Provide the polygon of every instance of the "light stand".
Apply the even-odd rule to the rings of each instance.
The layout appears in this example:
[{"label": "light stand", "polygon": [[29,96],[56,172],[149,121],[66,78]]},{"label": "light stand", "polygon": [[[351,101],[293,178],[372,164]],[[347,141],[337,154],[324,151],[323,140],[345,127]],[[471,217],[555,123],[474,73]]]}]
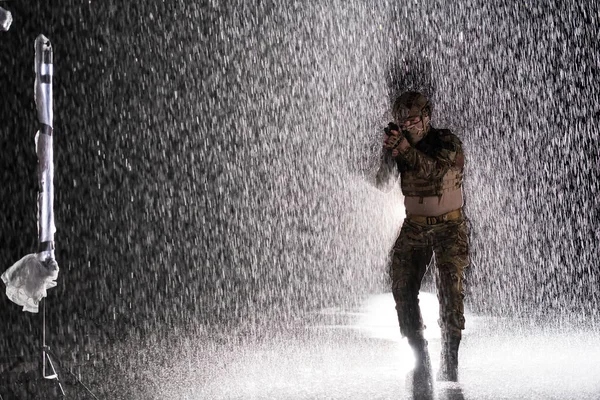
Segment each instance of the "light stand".
[{"label": "light stand", "polygon": [[[41,367],[43,379],[51,380],[55,380],[63,398],[66,395],[58,376],[50,355],[50,347],[46,345],[46,302],[42,300],[42,346],[41,344],[42,354]],[[47,364],[50,368],[51,375],[46,375],[46,370]]]},{"label": "light stand", "polygon": [[[57,372],[54,365],[53,359],[62,367],[59,358],[54,354],[46,343],[46,335],[45,310],[46,308],[45,301],[42,300],[42,345],[41,347],[42,351],[41,370],[43,379],[48,380],[55,380],[60,392],[61,396],[65,397],[66,395],[61,383]],[[69,371],[77,383],[79,383],[85,390],[88,394],[96,400],[99,400],[89,388],[71,371]],[[49,367],[48,371],[51,374],[47,375],[47,367]]]},{"label": "light stand", "polygon": [[[35,42],[35,99],[39,126],[39,130],[36,136],[36,152],[38,156],[38,181],[39,185],[38,200],[38,225],[39,241],[38,258],[41,263],[50,270],[59,269],[55,260],[54,247],[54,233],[56,229],[54,223],[54,191],[53,180],[54,174],[53,151],[53,102],[52,97],[53,59],[53,50],[50,41],[43,35],[39,35]],[[58,357],[52,352],[46,342],[46,302],[42,300],[42,316],[41,371],[43,380],[55,381],[63,397],[65,397],[65,392],[54,365],[53,359],[60,365]],[[94,399],[98,399],[81,381],[77,376],[71,372],[77,382],[82,385]]]}]

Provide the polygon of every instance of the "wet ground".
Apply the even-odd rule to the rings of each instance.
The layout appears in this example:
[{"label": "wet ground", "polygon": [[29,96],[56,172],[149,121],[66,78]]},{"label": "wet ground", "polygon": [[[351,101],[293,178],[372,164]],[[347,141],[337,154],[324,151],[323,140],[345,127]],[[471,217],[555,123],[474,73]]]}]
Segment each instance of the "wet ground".
[{"label": "wet ground", "polygon": [[[266,338],[252,339],[237,337],[233,331],[216,337],[207,333],[168,342],[155,341],[153,346],[130,344],[112,354],[112,360],[107,364],[90,362],[83,369],[82,379],[88,383],[98,398],[153,399],[411,399],[410,374],[414,360],[406,342],[400,339],[391,294],[372,295],[358,310],[326,309],[309,316],[293,328]],[[435,400],[532,399],[600,399],[600,332],[531,325],[527,327],[506,319],[495,319],[467,314],[468,324],[460,350],[460,384],[435,383]],[[440,335],[437,326],[437,301],[434,295],[423,292],[421,300],[435,375],[439,361]],[[66,390],[79,399],[94,398],[70,385]],[[109,374],[84,372],[103,369],[111,369]]]},{"label": "wet ground", "polygon": [[[410,380],[406,379],[414,361],[407,343],[399,338],[391,293],[372,296],[357,313],[337,309],[323,310],[300,334],[284,336],[254,345],[213,347],[210,352],[202,352],[181,360],[169,370],[157,370],[153,377],[158,393],[156,398],[171,399],[411,399]],[[460,354],[460,384],[435,383],[435,398],[452,400],[465,399],[600,399],[600,334],[596,333],[534,326],[515,328],[510,321],[468,315],[468,328],[465,332]],[[437,301],[434,295],[423,293],[421,301],[435,374],[439,362],[440,336],[436,323]]]}]

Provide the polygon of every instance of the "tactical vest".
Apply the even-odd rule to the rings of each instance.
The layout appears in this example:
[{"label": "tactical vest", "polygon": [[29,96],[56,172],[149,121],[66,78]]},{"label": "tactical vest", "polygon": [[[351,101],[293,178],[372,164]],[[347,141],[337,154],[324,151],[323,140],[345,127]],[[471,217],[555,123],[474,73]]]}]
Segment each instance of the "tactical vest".
[{"label": "tactical vest", "polygon": [[[442,175],[436,173],[436,177],[425,179],[421,177],[414,171],[401,169],[401,188],[404,196],[421,197],[426,197],[441,196],[446,192],[462,188],[463,176],[463,170],[462,166],[452,166]],[[445,146],[444,139],[452,139],[458,141],[454,135],[450,136],[449,131],[437,130],[433,128],[424,139],[416,145],[417,150],[422,152],[429,157],[435,158],[435,153]],[[462,153],[462,148],[460,148],[456,151]],[[459,142],[458,146],[462,147]]]},{"label": "tactical vest", "polygon": [[404,196],[425,197],[440,196],[446,192],[453,190],[460,189],[462,186],[463,174],[462,170],[450,168],[443,177],[435,179],[429,179],[427,180],[416,176],[416,173],[411,171],[403,172],[401,176],[401,188]]}]

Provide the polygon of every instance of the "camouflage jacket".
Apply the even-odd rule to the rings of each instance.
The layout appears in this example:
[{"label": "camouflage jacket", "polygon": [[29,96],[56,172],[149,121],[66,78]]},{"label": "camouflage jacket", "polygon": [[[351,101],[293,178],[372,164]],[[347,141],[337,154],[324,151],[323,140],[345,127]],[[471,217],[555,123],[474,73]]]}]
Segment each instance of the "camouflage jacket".
[{"label": "camouflage jacket", "polygon": [[440,196],[446,191],[462,187],[462,177],[465,160],[462,144],[459,138],[448,130],[436,129],[431,127],[426,136],[413,147],[411,146],[405,153],[401,153],[394,159],[389,150],[384,150],[379,170],[376,177],[377,186],[387,192],[390,188],[390,181],[395,181],[399,172],[401,175],[401,186],[404,196],[416,196],[420,197],[435,196]]}]

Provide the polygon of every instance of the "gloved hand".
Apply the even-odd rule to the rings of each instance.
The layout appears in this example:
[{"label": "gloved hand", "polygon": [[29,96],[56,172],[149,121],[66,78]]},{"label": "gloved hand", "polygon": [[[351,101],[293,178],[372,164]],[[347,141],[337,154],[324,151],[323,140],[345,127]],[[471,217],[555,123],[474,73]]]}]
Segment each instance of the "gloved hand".
[{"label": "gloved hand", "polygon": [[392,156],[395,157],[399,154],[406,151],[410,145],[407,139],[400,132],[400,128],[394,123],[389,123],[388,127],[384,128],[384,142],[383,147],[392,151]]}]

